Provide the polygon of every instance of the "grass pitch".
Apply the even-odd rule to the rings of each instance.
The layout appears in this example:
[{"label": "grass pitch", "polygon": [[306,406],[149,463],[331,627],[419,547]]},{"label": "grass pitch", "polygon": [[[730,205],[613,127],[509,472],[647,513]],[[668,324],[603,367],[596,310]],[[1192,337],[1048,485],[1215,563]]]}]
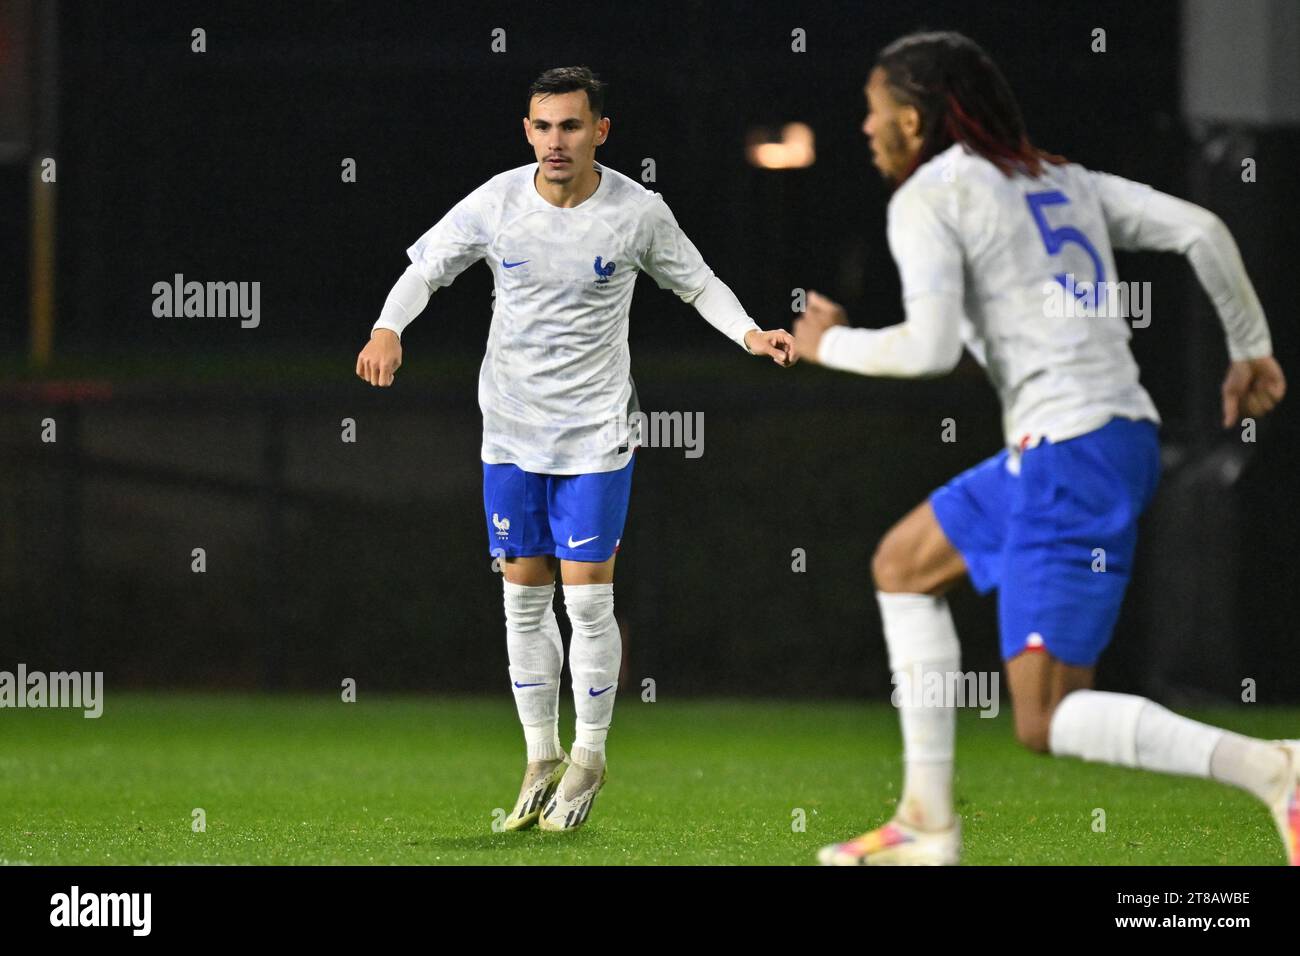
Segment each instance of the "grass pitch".
[{"label": "grass pitch", "polygon": [[[522,736],[508,695],[498,700],[361,696],[358,703],[303,697],[140,695],[109,697],[99,720],[60,710],[0,710],[0,864],[810,864],[823,843],[846,839],[889,818],[898,794],[901,767],[896,713],[886,704],[696,701],[644,703],[629,693],[618,707],[611,737],[610,777],[585,829],[571,834],[493,832],[493,824],[514,802],[523,766]],[[1035,755],[1015,744],[1008,709],[995,719],[959,715],[956,796],[965,831],[965,864],[1281,864],[1283,851],[1264,806],[1242,792],[1212,782],[1156,775]],[[1248,709],[1188,715],[1260,737],[1298,736],[1300,710]],[[203,833],[191,827],[198,807],[207,817]],[[1094,830],[1098,808],[1105,813],[1105,832]],[[565,745],[573,720],[563,716]]]}]

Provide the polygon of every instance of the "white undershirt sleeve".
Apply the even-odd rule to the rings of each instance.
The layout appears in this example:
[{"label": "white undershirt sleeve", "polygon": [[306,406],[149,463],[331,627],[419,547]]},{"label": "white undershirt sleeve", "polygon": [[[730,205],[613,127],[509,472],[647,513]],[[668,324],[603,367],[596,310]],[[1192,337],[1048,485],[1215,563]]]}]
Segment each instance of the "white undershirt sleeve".
[{"label": "white undershirt sleeve", "polygon": [[1201,285],[1213,303],[1226,335],[1229,355],[1235,361],[1272,355],[1271,338],[1264,312],[1244,266],[1236,242],[1222,220],[1211,211],[1145,185],[1113,175],[1093,171],[1113,248],[1178,252],[1186,256]]},{"label": "white undershirt sleeve", "polygon": [[414,262],[401,275],[387,297],[378,320],[371,330],[383,328],[394,332],[400,337],[405,327],[425,309],[432,290]]},{"label": "white undershirt sleeve", "polygon": [[960,331],[962,309],[960,297],[950,294],[934,293],[914,297],[906,303],[906,321],[881,329],[855,328],[841,325],[828,328],[820,340],[817,361],[828,367],[870,376],[891,377],[921,377],[941,375],[951,371],[960,359],[963,346]]},{"label": "white undershirt sleeve", "polygon": [[702,317],[722,333],[748,351],[744,336],[751,330],[759,330],[759,326],[750,318],[731,289],[715,275],[711,275],[702,289],[694,292],[678,290],[676,294],[685,302],[692,304]]},{"label": "white undershirt sleeve", "polygon": [[833,326],[825,331],[819,344],[817,360],[828,367],[870,376],[913,378],[946,374],[958,363],[963,347],[961,329],[964,290],[962,245],[953,222],[957,215],[952,186],[912,181],[899,188],[891,198],[887,213],[887,238],[892,255],[899,270],[905,321],[886,328],[876,329]]},{"label": "white undershirt sleeve", "polygon": [[373,328],[387,328],[398,334],[424,309],[432,292],[451,283],[471,265],[486,256],[490,235],[486,221],[490,216],[489,184],[485,184],[461,200],[406,250],[411,264],[393,287]]}]

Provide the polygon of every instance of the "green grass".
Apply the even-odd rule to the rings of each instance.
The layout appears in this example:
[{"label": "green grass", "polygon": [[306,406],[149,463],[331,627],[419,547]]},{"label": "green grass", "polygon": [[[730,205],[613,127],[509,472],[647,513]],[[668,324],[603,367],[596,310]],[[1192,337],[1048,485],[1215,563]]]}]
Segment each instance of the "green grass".
[{"label": "green grass", "polygon": [[[0,862],[42,864],[808,864],[822,844],[849,837],[891,815],[901,770],[896,716],[888,705],[706,701],[642,703],[632,692],[619,705],[611,738],[610,778],[584,830],[571,834],[493,833],[493,811],[512,803],[523,770],[521,737],[510,700],[367,697],[354,704],[297,697],[143,695],[109,696],[100,720],[61,710],[0,710]],[[965,822],[965,863],[981,864],[1279,864],[1283,854],[1266,810],[1249,795],[1217,784],[1038,756],[1017,747],[1006,710],[995,720],[963,712],[958,732],[957,800]],[[1250,709],[1192,715],[1260,736],[1296,735],[1300,711]],[[191,811],[206,810],[207,832],[192,832]],[[1106,833],[1092,831],[1094,807],[1106,812]],[[806,812],[806,832],[791,829],[796,807]]]}]

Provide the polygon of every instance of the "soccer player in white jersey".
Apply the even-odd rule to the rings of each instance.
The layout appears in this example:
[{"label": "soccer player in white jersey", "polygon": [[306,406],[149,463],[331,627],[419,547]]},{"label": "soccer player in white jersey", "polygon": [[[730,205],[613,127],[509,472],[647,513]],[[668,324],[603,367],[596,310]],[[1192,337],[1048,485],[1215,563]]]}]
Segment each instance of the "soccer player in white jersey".
[{"label": "soccer player in white jersey", "polygon": [[[882,50],[865,88],[869,113],[864,125],[879,172],[897,185],[888,206],[888,240],[901,277],[905,321],[882,329],[851,328],[836,303],[814,294],[793,329],[800,357],[832,368],[873,376],[916,377],[945,374],[957,364],[964,344],[985,369],[1002,400],[1005,448],[933,493],[884,535],[871,563],[896,687],[921,687],[929,674],[959,674],[959,642],[943,593],[964,574],[981,594],[997,587],[1000,639],[1019,741],[1033,751],[1223,781],[1253,793],[1271,809],[1290,865],[1300,864],[1300,745],[1255,739],[1189,720],[1143,697],[1092,690],[1094,665],[1111,636],[1132,565],[1137,520],[1156,488],[1160,468],[1157,411],[1139,381],[1126,318],[1091,303],[1088,283],[1116,280],[1112,249],[1173,251],[1184,254],[1218,311],[1232,359],[1222,389],[1224,427],[1271,410],[1286,391],[1262,310],[1230,233],[1213,213],[1149,187],[1068,163],[1031,146],[1014,96],[997,68],[977,44],[956,33],[927,33],[906,36]],[[962,837],[952,798],[954,707],[925,706],[912,695],[898,693],[906,779],[893,819],[853,840],[823,848],[819,859],[828,864],[952,864],[958,862]],[[1081,298],[1078,310],[1053,307],[1064,289]],[[1098,548],[1105,550],[1105,573],[1093,569]]]},{"label": "soccer player in white jersey", "polygon": [[[621,643],[613,606],[613,568],[628,506],[639,406],[629,369],[628,312],[637,273],[644,270],[662,288],[670,288],[738,346],[787,367],[795,361],[792,336],[784,330],[763,331],[751,320],[730,289],[711,272],[658,193],[594,161],[595,151],[609,136],[610,120],[603,112],[604,86],[586,67],[550,69],[532,84],[524,132],[537,161],[496,176],[467,196],[407,250],[412,263],[393,288],[357,362],[356,373],[372,385],[389,386],[401,360],[400,334],[436,291],[480,259],[486,259],[495,279],[495,304],[478,386],[483,429],[484,509],[490,554],[504,558],[504,601],[510,679],[527,746],[526,775],[506,829],[571,830],[583,825],[605,777],[605,751],[621,660]],[[560,746],[557,706],[564,651],[552,604],[558,564],[572,628],[569,662],[577,729],[570,757]]]}]

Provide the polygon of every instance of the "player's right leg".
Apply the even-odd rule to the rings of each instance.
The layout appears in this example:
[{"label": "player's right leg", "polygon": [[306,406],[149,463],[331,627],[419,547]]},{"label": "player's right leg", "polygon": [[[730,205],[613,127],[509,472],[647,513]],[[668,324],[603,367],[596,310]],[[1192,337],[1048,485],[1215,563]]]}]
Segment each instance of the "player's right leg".
[{"label": "player's right leg", "polygon": [[[927,500],[886,533],[872,563],[891,669],[897,687],[900,675],[916,686],[922,686],[925,672],[953,672],[959,667],[959,645],[943,592],[966,571],[960,555],[946,539]],[[823,847],[818,860],[827,865],[956,865],[960,851],[959,823],[953,809],[951,789],[956,715],[951,707],[926,705],[901,697],[897,700],[903,739],[905,782],[896,812],[890,821],[849,841]]]},{"label": "player's right leg", "polygon": [[[1004,470],[1005,454],[999,454],[955,479],[916,508],[886,534],[872,561],[894,686],[922,686],[926,673],[956,673],[960,664],[960,648],[944,592],[968,572],[978,590],[988,591],[997,581],[996,558],[1003,536],[999,502],[1006,495],[1009,479]],[[882,826],[845,843],[827,846],[818,854],[821,863],[836,865],[951,865],[959,862],[960,824],[953,807],[952,782],[955,741],[955,708],[950,701],[937,705],[899,695],[898,702],[904,747],[905,783],[895,816]]]},{"label": "player's right leg", "polygon": [[513,464],[484,464],[484,502],[490,552],[501,566],[510,680],[527,747],[525,774],[516,804],[504,823],[507,830],[523,829],[535,824],[545,803],[552,796],[568,764],[558,736],[558,698],[564,651],[553,605],[557,561],[546,515],[546,477],[523,471]]}]

